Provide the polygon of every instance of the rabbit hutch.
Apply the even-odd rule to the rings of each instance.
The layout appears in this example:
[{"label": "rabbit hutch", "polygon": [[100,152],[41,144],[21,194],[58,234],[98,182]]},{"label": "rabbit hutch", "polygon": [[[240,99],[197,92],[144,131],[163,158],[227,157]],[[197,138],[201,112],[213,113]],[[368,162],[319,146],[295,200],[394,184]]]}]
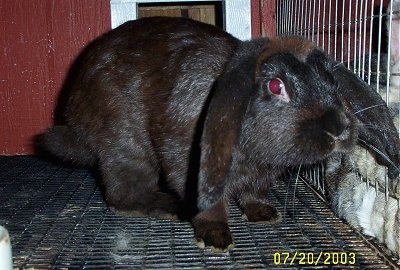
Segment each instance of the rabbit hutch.
[{"label": "rabbit hutch", "polygon": [[[0,168],[0,269],[259,269],[314,269],[399,269],[400,222],[397,214],[400,204],[396,190],[389,188],[391,180],[385,176],[379,181],[364,179],[361,167],[359,173],[364,185],[383,197],[381,212],[392,212],[392,223],[382,228],[382,235],[374,235],[331,210],[329,199],[325,196],[324,177],[324,164],[299,169],[274,184],[266,199],[282,213],[282,221],[275,224],[252,223],[245,220],[235,203],[230,204],[229,225],[233,236],[234,246],[229,252],[218,252],[197,247],[190,222],[118,215],[108,209],[99,186],[98,175],[87,168],[65,164],[40,155],[34,139],[52,125],[58,94],[70,66],[78,54],[91,40],[126,21],[143,17],[158,16],[186,17],[214,25],[243,40],[265,36],[270,37],[295,35],[309,39],[333,58],[342,63],[379,93],[392,114],[395,127],[399,130],[400,62],[400,5],[398,0],[226,0],[215,1],[97,0],[18,0],[12,1],[0,0],[2,37],[0,41],[2,51],[0,70]],[[395,239],[388,244],[385,240],[389,234]],[[385,208],[391,201],[390,211]],[[385,221],[386,217],[374,217]]]}]

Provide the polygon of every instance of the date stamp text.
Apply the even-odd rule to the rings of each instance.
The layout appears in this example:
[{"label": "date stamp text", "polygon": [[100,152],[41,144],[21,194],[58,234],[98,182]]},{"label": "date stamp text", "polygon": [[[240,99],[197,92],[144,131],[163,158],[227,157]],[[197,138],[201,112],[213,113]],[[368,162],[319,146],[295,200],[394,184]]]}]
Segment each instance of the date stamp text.
[{"label": "date stamp text", "polygon": [[356,265],[356,256],[355,252],[335,251],[323,251],[319,252],[303,251],[290,252],[282,251],[278,251],[273,253],[273,259],[274,265],[310,265],[308,266],[315,265],[313,266],[322,265]]}]

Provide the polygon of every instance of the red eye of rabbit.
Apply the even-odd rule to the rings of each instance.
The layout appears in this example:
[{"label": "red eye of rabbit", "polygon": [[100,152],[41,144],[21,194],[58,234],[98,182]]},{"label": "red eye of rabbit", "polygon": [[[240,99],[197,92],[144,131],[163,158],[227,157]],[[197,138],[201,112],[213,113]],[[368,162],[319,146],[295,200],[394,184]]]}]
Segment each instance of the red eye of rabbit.
[{"label": "red eye of rabbit", "polygon": [[280,95],[282,91],[283,87],[284,89],[284,84],[280,79],[276,78],[275,79],[271,79],[268,83],[268,88],[271,93],[275,95]]},{"label": "red eye of rabbit", "polygon": [[270,92],[271,93],[276,96],[280,99],[285,102],[289,102],[290,100],[290,98],[287,92],[284,84],[282,80],[278,78],[274,78],[274,79],[269,80],[267,84],[268,89]]}]

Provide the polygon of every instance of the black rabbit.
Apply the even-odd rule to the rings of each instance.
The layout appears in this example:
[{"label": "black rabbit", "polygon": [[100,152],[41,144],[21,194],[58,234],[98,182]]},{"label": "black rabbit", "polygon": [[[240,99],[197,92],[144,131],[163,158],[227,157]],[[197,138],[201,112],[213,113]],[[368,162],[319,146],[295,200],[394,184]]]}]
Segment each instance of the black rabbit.
[{"label": "black rabbit", "polygon": [[[227,202],[231,199],[236,200],[249,221],[277,222],[281,215],[266,200],[267,189],[287,168],[324,160],[333,153],[351,151],[359,136],[362,141],[377,148],[393,161],[394,165],[383,158],[379,162],[390,167],[391,176],[397,175],[399,146],[397,134],[383,100],[362,81],[342,65],[330,59],[308,41],[296,37],[257,40],[242,42],[218,28],[188,19],[153,17],[128,22],[100,37],[86,48],[76,62],[63,95],[66,99],[64,125],[56,125],[44,134],[43,143],[48,150],[63,159],[99,166],[107,203],[117,211],[163,218],[176,216],[180,203],[186,205],[194,203],[197,210],[191,218],[199,244],[225,250],[233,246],[228,224]],[[365,127],[371,123],[385,128],[380,133]]]}]

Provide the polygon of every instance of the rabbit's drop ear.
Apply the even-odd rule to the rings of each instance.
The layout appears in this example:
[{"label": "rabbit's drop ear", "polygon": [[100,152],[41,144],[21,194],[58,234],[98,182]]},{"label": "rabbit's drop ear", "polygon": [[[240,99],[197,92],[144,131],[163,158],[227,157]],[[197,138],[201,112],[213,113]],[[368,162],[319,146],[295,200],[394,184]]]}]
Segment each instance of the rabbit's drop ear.
[{"label": "rabbit's drop ear", "polygon": [[390,178],[396,178],[399,174],[400,156],[399,158],[400,148],[399,136],[395,127],[388,108],[378,93],[375,91],[359,77],[341,64],[335,64],[333,68],[333,75],[338,84],[338,95],[343,104],[348,111],[354,114],[359,121],[359,141],[364,147],[369,148],[374,155],[378,163],[388,167],[388,173]]},{"label": "rabbit's drop ear", "polygon": [[200,209],[206,209],[216,202],[222,196],[226,178],[231,162],[233,149],[238,140],[242,121],[254,90],[255,80],[255,71],[257,56],[257,51],[250,47],[255,45],[251,43],[243,43],[226,66],[225,72],[219,77],[215,83],[213,90],[208,99],[209,103],[204,122],[201,141],[200,171],[198,177],[198,205]]}]

